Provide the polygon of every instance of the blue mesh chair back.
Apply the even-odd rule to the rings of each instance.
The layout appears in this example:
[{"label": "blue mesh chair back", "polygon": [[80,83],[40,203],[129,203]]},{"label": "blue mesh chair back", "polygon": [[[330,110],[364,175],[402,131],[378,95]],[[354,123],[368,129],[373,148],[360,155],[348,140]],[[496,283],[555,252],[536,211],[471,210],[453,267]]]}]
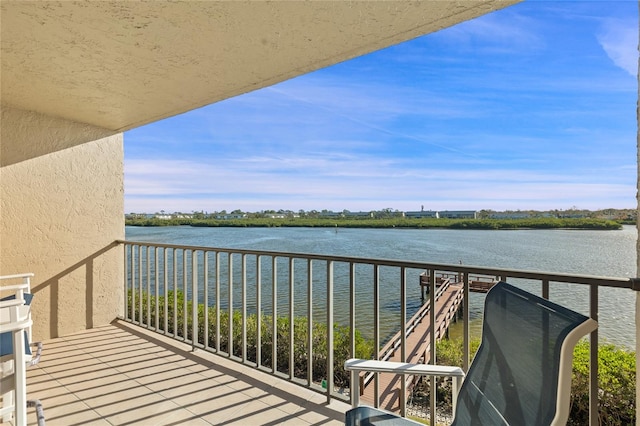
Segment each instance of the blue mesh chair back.
[{"label": "blue mesh chair back", "polygon": [[596,328],[598,323],[585,316],[503,282],[499,282],[487,295],[485,303],[482,341],[458,395],[454,425],[536,425],[565,424],[568,418],[573,348],[579,339]]}]

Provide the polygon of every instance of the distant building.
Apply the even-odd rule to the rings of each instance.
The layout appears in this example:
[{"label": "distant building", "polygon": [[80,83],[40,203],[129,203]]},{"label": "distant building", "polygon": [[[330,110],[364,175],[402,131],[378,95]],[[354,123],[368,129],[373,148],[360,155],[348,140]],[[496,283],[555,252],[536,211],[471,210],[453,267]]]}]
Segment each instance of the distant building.
[{"label": "distant building", "polygon": [[532,215],[528,212],[494,212],[489,215],[489,218],[494,219],[527,219],[532,217]]},{"label": "distant building", "polygon": [[275,219],[283,219],[287,218],[287,214],[280,213],[276,213],[274,214],[266,214],[265,216],[266,218]]},{"label": "distant building", "polygon": [[440,218],[463,219],[477,219],[477,211],[439,211],[438,213]]},{"label": "distant building", "polygon": [[131,220],[132,219],[150,219],[154,217],[154,215],[153,214],[139,213],[131,213],[129,214],[125,214],[125,219]]},{"label": "distant building", "polygon": [[247,217],[247,215],[243,213],[239,214],[219,214],[214,217],[218,220],[228,220],[239,219],[243,219]]},{"label": "distant building", "polygon": [[342,216],[349,217],[367,217],[371,218],[375,216],[374,215],[373,212],[346,212],[342,214]]},{"label": "distant building", "polygon": [[591,212],[559,212],[558,215],[559,218],[564,218],[579,219],[588,218],[592,216]]},{"label": "distant building", "polygon": [[439,212],[435,211],[427,211],[421,210],[423,211],[410,211],[404,212],[404,217],[411,218],[438,218],[440,217]]}]

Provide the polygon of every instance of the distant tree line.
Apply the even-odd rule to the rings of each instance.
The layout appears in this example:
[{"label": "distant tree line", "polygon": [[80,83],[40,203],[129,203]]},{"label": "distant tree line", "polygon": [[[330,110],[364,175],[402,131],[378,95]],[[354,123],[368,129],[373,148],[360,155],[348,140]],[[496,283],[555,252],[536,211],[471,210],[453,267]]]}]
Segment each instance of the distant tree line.
[{"label": "distant tree line", "polygon": [[[173,219],[193,219],[197,220],[220,219],[227,219],[235,217],[240,217],[250,219],[287,218],[291,219],[306,218],[384,219],[404,217],[416,212],[407,212],[389,208],[378,210],[355,212],[347,210],[336,212],[327,209],[306,211],[301,209],[297,211],[283,209],[277,210],[263,210],[256,212],[244,212],[239,209],[231,211],[224,210],[213,212],[200,211],[167,213],[163,210],[152,214],[144,213],[130,213],[125,215],[126,219],[149,219],[154,218],[166,220]],[[498,211],[487,209],[476,211],[470,210],[469,212],[475,213],[477,219],[525,219],[544,218],[603,219],[632,224],[637,220],[637,209],[605,209],[592,211],[573,207],[567,210],[557,209],[544,211],[530,210],[514,210]]]},{"label": "distant tree line", "polygon": [[622,222],[613,220],[590,218],[556,218],[552,217],[544,218],[514,219],[447,219],[425,218],[416,219],[399,217],[379,218],[356,218],[334,217],[330,218],[316,217],[274,218],[249,217],[241,219],[200,219],[183,217],[172,219],[146,218],[129,218],[124,222],[130,226],[179,226],[186,225],[198,227],[315,227],[338,228],[399,228],[422,229],[436,228],[489,230],[512,229],[585,229],[614,230],[621,229]]}]

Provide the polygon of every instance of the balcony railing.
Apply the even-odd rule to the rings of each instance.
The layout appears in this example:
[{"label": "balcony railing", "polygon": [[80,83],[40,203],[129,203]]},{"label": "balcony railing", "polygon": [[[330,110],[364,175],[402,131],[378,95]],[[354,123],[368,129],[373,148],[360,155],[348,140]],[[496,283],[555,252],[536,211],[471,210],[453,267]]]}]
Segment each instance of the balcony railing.
[{"label": "balcony railing", "polygon": [[[463,284],[464,302],[462,306],[464,346],[463,369],[467,372],[470,361],[470,318],[474,302],[469,285],[469,281],[496,278],[521,286],[548,299],[554,288],[575,285],[588,291],[579,305],[597,322],[600,288],[629,289],[629,297],[639,284],[633,279],[545,273],[529,271],[379,259],[190,246],[124,241],[119,241],[124,247],[125,270],[124,291],[124,319],[191,344],[193,348],[213,352],[325,394],[328,402],[333,398],[349,402],[349,376],[341,369],[345,359],[359,356],[357,345],[360,335],[373,342],[373,358],[378,359],[384,346],[390,347],[390,337],[406,327],[422,307],[420,277],[424,272],[429,278],[429,306],[438,307],[436,276],[459,277]],[[590,424],[598,424],[598,330],[590,334]],[[399,333],[399,342],[391,344],[406,362],[408,333]],[[430,331],[428,344],[431,364],[436,362],[436,333]],[[374,406],[379,404],[378,377],[374,377]],[[436,324],[436,309],[429,309],[430,324]],[[401,396],[400,413],[406,415],[406,401]],[[436,407],[435,392],[431,392],[429,407]],[[400,394],[405,396],[407,383],[402,381]],[[349,353],[336,353],[341,344]],[[431,410],[431,424],[435,424],[435,410]]]}]

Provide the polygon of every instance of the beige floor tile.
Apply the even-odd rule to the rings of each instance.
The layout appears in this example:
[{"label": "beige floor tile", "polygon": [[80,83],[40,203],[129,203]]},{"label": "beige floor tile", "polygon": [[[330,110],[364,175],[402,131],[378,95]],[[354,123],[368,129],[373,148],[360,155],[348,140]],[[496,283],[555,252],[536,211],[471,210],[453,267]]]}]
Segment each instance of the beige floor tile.
[{"label": "beige floor tile", "polygon": [[261,401],[253,401],[245,406],[225,422],[226,425],[277,425],[291,418],[292,418],[289,414],[279,409],[278,406],[271,406]]},{"label": "beige floor tile", "polygon": [[189,411],[199,416],[204,420],[214,424],[219,424],[233,417],[235,413],[240,412],[247,405],[251,402],[245,396],[234,391],[233,389],[228,388],[212,395],[212,392],[203,391],[188,395],[173,398],[174,401]]},{"label": "beige floor tile", "polygon": [[283,420],[279,425],[282,426],[305,426],[310,424],[302,419],[294,416]]},{"label": "beige floor tile", "polygon": [[27,379],[27,391],[29,399],[41,399],[49,397],[53,397],[65,394],[70,394],[71,392],[53,378],[49,378],[48,380],[36,381]]},{"label": "beige floor tile", "polygon": [[85,358],[76,356],[69,360],[69,362],[65,362],[66,358],[62,358],[60,362],[56,363],[44,362],[41,363],[40,368],[49,374],[59,373],[62,375],[68,374],[66,375],[80,374],[83,372],[90,372],[100,368],[105,364],[95,357],[89,356]]},{"label": "beige floor tile", "polygon": [[165,399],[153,394],[145,394],[136,396],[130,395],[126,398],[111,401],[96,407],[95,410],[113,425],[140,424],[154,425],[164,423],[164,419],[172,416],[178,411],[183,411],[183,408],[171,401]]},{"label": "beige floor tile", "polygon": [[160,365],[156,366],[142,367],[138,369],[125,372],[126,376],[136,380],[143,385],[155,383],[162,380],[168,380],[182,377],[186,381],[190,380],[193,377],[198,377],[198,373],[192,373],[183,369],[169,365],[164,366]]},{"label": "beige floor tile", "polygon": [[301,405],[291,402],[290,399],[275,395],[272,393],[261,398],[261,401],[267,404],[273,406],[277,406],[281,410],[289,414],[294,414],[302,411],[305,409]]},{"label": "beige floor tile", "polygon": [[157,355],[146,352],[142,354],[120,354],[119,357],[114,357],[109,359],[101,358],[101,360],[105,360],[105,364],[110,367],[116,369],[121,372],[126,372],[139,370],[143,368],[161,367],[166,364],[163,361],[162,353]]},{"label": "beige floor tile", "polygon": [[121,375],[114,375],[106,377],[98,377],[93,380],[75,383],[65,386],[70,391],[77,395],[81,399],[88,403],[92,398],[101,397],[108,397],[111,395],[141,388],[137,382]]},{"label": "beige floor tile", "polygon": [[154,382],[147,383],[146,386],[153,391],[159,393],[166,398],[171,398],[178,397],[182,395],[189,395],[198,392],[209,392],[213,393],[218,392],[226,392],[228,388],[224,385],[202,376],[194,375],[195,376],[178,377],[166,380],[158,380]]},{"label": "beige floor tile", "polygon": [[[171,411],[160,416],[156,416],[154,426],[207,426],[211,424],[198,416],[184,409],[180,408],[180,409]],[[144,426],[149,426],[149,422],[145,420],[138,422],[128,422],[127,425],[134,424]]]},{"label": "beige floor tile", "polygon": [[321,424],[323,425],[327,424],[344,425],[344,414],[340,415],[330,415],[325,412],[321,412],[311,411],[309,409],[296,413],[297,418],[305,422],[310,424],[317,425]]},{"label": "beige floor tile", "polygon": [[[103,425],[109,424],[101,418],[103,417],[95,411],[91,409],[83,402],[79,400],[72,394],[67,394],[54,397],[40,398],[44,411],[45,421],[48,426],[53,426],[60,425],[65,426],[90,424]],[[33,425],[37,423],[34,409],[32,409],[30,415],[28,424]]]},{"label": "beige floor tile", "polygon": [[75,372],[72,370],[59,373],[51,373],[51,376],[56,378],[57,381],[61,384],[69,387],[73,390],[82,389],[86,387],[90,387],[94,384],[96,380],[109,381],[117,382],[127,378],[122,376],[122,374],[115,370],[110,368],[104,364],[101,364],[97,366],[78,368]]}]

